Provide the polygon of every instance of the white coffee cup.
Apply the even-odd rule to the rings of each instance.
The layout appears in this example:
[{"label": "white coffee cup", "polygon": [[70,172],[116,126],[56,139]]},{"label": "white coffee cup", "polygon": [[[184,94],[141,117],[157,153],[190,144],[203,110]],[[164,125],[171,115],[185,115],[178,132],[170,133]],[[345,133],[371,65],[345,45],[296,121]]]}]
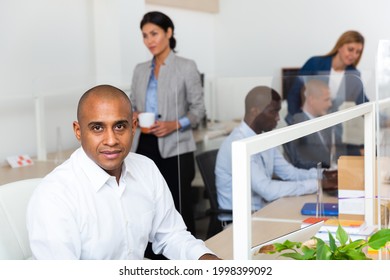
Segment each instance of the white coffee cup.
[{"label": "white coffee cup", "polygon": [[155,114],[151,112],[143,112],[138,115],[139,124],[141,128],[141,132],[146,133],[150,133],[150,127],[154,124],[155,120]]}]

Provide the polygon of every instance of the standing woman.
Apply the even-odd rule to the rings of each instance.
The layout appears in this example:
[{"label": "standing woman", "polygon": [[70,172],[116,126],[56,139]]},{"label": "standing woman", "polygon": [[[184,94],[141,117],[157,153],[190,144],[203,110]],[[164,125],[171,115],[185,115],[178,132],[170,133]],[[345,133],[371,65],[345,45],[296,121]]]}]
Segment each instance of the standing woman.
[{"label": "standing woman", "polygon": [[154,11],[145,14],[140,24],[144,43],[154,57],[149,61],[138,64],[135,68],[132,81],[130,97],[133,103],[136,118],[140,112],[154,112],[156,120],[149,133],[141,133],[136,152],[153,159],[164,177],[172,193],[176,209],[181,213],[189,231],[195,235],[195,226],[191,193],[191,183],[195,175],[194,153],[196,146],[192,132],[192,127],[198,124],[205,114],[205,109],[200,76],[194,61],[180,57],[175,54],[176,41],[174,37],[174,24],[168,16],[160,12]]},{"label": "standing woman", "polygon": [[299,77],[296,78],[293,85],[287,95],[288,115],[286,117],[286,123],[291,124],[293,115],[302,111],[301,107],[303,103],[301,94],[303,91],[304,83],[303,79],[308,78],[304,76],[318,75],[329,85],[332,97],[332,105],[331,112],[337,111],[340,105],[345,101],[352,101],[358,104],[369,101],[365,95],[363,86],[360,80],[360,73],[356,68],[360,60],[364,47],[364,38],[358,31],[347,31],[341,35],[333,48],[328,54],[321,56],[315,56],[310,58],[299,71]]}]

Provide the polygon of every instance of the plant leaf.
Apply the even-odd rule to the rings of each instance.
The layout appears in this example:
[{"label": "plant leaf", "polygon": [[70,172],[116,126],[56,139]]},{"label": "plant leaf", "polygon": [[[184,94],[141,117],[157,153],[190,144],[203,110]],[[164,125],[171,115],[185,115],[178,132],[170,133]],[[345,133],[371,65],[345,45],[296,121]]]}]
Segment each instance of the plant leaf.
[{"label": "plant leaf", "polygon": [[353,260],[368,260],[371,258],[367,258],[365,254],[361,251],[357,251],[353,249],[349,249],[351,250],[346,251],[345,255],[349,257],[346,259]]},{"label": "plant leaf", "polygon": [[347,252],[349,250],[361,251],[363,247],[367,244],[367,241],[363,239],[359,239],[342,246],[341,246],[337,249],[341,252]]},{"label": "plant leaf", "polygon": [[340,243],[341,245],[345,245],[347,242],[349,238],[349,237],[345,230],[339,225],[336,232],[336,238]]},{"label": "plant leaf", "polygon": [[293,242],[289,240],[286,240],[283,244],[288,247],[291,248],[295,248],[293,247],[300,248],[302,243],[300,242]]},{"label": "plant leaf", "polygon": [[335,239],[331,233],[332,232],[328,231],[329,239],[329,243],[331,251],[334,252],[336,251],[337,247]]},{"label": "plant leaf", "polygon": [[280,243],[275,243],[273,244],[277,252],[281,252],[281,251],[289,249],[294,250],[297,248],[300,248],[301,244],[301,242],[292,242],[288,240],[284,241],[286,242]]},{"label": "plant leaf", "polygon": [[316,248],[310,248],[306,246],[302,246],[302,252],[305,260],[308,260],[315,259],[316,251],[317,251]]},{"label": "plant leaf", "polygon": [[325,242],[320,239],[318,239],[317,247],[317,251],[316,258],[318,260],[331,260],[332,258],[332,253],[330,248]]},{"label": "plant leaf", "polygon": [[285,253],[281,254],[281,256],[294,259],[297,260],[307,260],[303,257],[305,256],[301,254],[294,252],[296,253]]},{"label": "plant leaf", "polygon": [[368,245],[372,248],[376,250],[377,250],[385,246],[388,241],[390,241],[390,229],[382,229],[378,231],[369,238]]}]

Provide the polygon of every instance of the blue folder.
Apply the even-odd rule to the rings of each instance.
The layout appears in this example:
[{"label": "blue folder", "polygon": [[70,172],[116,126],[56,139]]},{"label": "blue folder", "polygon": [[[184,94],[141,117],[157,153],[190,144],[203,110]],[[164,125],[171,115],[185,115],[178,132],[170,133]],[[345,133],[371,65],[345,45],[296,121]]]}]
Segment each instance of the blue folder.
[{"label": "blue folder", "polygon": [[[317,214],[323,216],[338,216],[338,203],[322,203],[320,206],[320,210],[323,210]],[[316,216],[316,209],[317,211],[316,203],[305,203],[302,208],[301,210],[301,214],[303,215]]]}]

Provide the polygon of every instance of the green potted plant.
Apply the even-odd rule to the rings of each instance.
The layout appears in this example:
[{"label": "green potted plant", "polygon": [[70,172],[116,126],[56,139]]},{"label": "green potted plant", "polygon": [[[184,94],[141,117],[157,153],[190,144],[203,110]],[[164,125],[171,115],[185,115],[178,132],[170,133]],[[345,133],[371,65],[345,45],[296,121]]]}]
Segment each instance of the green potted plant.
[{"label": "green potted plant", "polygon": [[386,243],[390,241],[390,229],[381,229],[374,234],[367,240],[361,239],[352,241],[346,231],[339,225],[336,232],[336,239],[329,231],[329,244],[320,239],[315,237],[303,243],[301,242],[292,242],[288,240],[283,243],[276,243],[264,246],[259,249],[259,253],[272,254],[278,252],[284,252],[281,256],[298,260],[371,260],[362,249],[369,247],[376,250],[386,247]]}]

